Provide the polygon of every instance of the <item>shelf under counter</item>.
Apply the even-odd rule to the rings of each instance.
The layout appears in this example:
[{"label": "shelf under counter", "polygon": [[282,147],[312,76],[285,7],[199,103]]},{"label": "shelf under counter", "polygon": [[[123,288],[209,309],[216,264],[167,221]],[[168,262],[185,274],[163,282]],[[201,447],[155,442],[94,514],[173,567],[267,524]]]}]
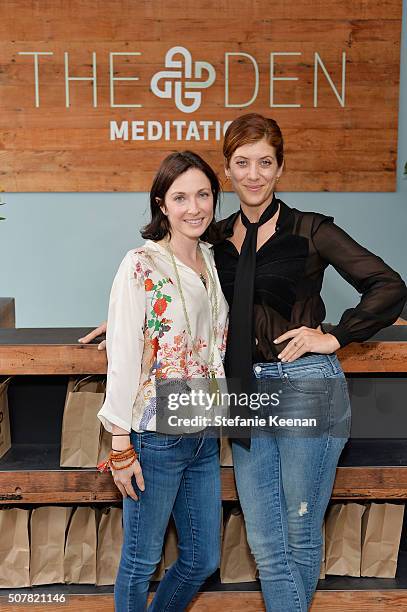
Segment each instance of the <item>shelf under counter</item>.
[{"label": "shelf under counter", "polygon": [[[365,467],[383,467],[394,468],[407,466],[407,439],[361,439],[351,438],[346,444],[339,459],[339,467],[354,468]],[[85,471],[95,471],[95,468],[61,468],[59,463],[60,455],[60,443],[45,444],[35,443],[22,444],[18,443],[13,445],[0,460],[0,472],[9,471],[23,471],[29,468],[36,471],[47,470],[60,470],[79,469]]]},{"label": "shelf under counter", "polygon": [[[114,483],[110,473],[101,473],[92,468],[60,468],[59,461],[60,445],[15,444],[0,461],[0,504],[49,503],[116,503],[121,501],[121,495]],[[376,465],[350,465],[340,465],[337,470],[332,496],[332,500],[407,500],[407,465],[381,465],[380,461],[384,456],[376,456]],[[233,467],[221,467],[222,499],[226,501],[238,501]],[[400,456],[402,445],[406,446],[405,441],[397,441]]]},{"label": "shelf under counter", "polygon": [[[0,329],[0,375],[35,374],[105,374],[107,366],[105,351],[99,351],[95,343],[86,345],[78,344],[77,339],[89,332],[92,328],[19,328],[15,329]],[[407,326],[394,325],[383,330],[366,342],[350,344],[337,352],[345,373],[389,372],[407,372]]]},{"label": "shelf under counter", "polygon": [[[0,505],[49,504],[72,504],[117,503],[122,499],[109,473],[101,474],[92,468],[59,468],[60,444],[13,444],[12,448],[0,461],[0,496],[20,496],[20,499],[0,499]],[[106,354],[94,345],[81,345],[76,342],[90,328],[64,328],[59,336],[60,330],[31,330],[29,339],[26,330],[0,330],[0,374],[61,374],[65,375],[102,374],[106,373]],[[388,447],[375,448],[375,440],[365,440],[351,452],[345,448],[336,476],[332,499],[357,501],[380,500],[404,501],[407,497],[407,440],[391,440]],[[310,612],[381,612],[407,609],[407,553],[401,550],[396,579],[360,578],[329,576],[320,582]],[[345,372],[350,374],[381,373],[407,373],[407,328],[394,327],[386,329],[367,343],[353,344],[338,352]],[[190,608],[191,612],[231,612],[240,609],[250,612],[260,612],[264,609],[258,583],[249,583],[221,585],[216,576],[204,585]],[[113,588],[82,585],[52,585],[23,589],[0,589],[0,612],[8,612],[7,593],[67,593],[69,597],[64,609],[71,611],[93,612],[96,605],[99,612],[113,612]],[[225,466],[222,470],[222,500],[233,502],[237,500],[233,469]],[[17,604],[21,612],[46,609],[50,612],[59,612],[62,604],[30,604]]]},{"label": "shelf under counter", "polygon": [[[346,610],[350,612],[375,612],[405,610],[407,605],[407,552],[401,551],[399,557],[398,570],[395,579],[365,578],[354,578],[342,576],[328,576],[319,582],[310,612],[342,612]],[[230,584],[221,584],[218,571],[202,585],[189,610],[193,612],[217,612],[221,609],[225,612],[235,612],[238,608],[250,612],[259,612],[264,611],[259,582]],[[56,584],[16,589],[0,589],[0,612],[8,612],[11,606],[7,602],[8,596],[14,594],[47,594],[52,595],[64,593],[67,599],[63,609],[71,611],[93,612],[96,605],[99,612],[113,612],[113,586],[106,586]],[[24,612],[34,609],[43,610],[45,604],[18,604],[18,609]],[[59,612],[62,604],[46,603],[46,609],[50,612]],[[151,583],[151,593],[156,590],[158,583]]]}]

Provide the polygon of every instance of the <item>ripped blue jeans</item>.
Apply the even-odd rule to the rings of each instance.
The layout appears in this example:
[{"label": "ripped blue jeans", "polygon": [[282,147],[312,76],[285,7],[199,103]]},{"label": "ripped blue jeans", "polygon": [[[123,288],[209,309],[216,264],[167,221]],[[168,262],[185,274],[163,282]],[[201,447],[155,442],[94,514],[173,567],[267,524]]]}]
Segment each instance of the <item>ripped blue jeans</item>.
[{"label": "ripped blue jeans", "polygon": [[349,435],[350,423],[350,404],[345,378],[336,355],[312,355],[302,357],[291,363],[260,363],[254,365],[254,372],[261,385],[269,380],[281,395],[281,406],[274,409],[274,415],[304,418],[311,416],[321,417],[322,425],[317,433],[309,434],[305,428],[298,434],[267,427],[253,432],[250,451],[236,443],[232,444],[236,483],[245,519],[249,544],[257,563],[264,601],[268,612],[307,612],[319,579],[322,547],[322,525],[325,511],[331,495],[338,459]]}]

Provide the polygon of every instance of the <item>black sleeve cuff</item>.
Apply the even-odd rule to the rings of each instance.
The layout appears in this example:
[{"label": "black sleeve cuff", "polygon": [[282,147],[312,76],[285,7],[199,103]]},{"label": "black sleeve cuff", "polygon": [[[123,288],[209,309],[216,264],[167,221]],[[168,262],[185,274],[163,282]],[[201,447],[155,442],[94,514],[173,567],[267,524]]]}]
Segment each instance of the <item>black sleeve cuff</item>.
[{"label": "black sleeve cuff", "polygon": [[348,331],[344,326],[339,324],[335,326],[330,324],[324,324],[321,326],[324,333],[329,333],[337,339],[339,343],[341,348],[351,343],[353,340],[350,333]]}]

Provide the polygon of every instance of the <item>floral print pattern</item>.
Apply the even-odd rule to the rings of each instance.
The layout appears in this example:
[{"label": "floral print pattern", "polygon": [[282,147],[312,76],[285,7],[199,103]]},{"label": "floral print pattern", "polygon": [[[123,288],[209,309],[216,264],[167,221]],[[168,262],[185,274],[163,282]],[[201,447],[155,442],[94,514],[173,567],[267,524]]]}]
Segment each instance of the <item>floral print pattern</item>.
[{"label": "floral print pattern", "polygon": [[[139,431],[156,429],[156,380],[177,379],[190,380],[194,378],[208,379],[213,375],[220,378],[224,376],[223,361],[226,343],[228,307],[221,290],[210,245],[201,242],[201,248],[207,265],[216,281],[216,292],[210,283],[209,293],[195,272],[180,262],[178,269],[192,330],[192,338],[188,333],[182,305],[177,286],[173,281],[174,269],[170,256],[164,246],[149,240],[143,247],[129,251],[122,262],[113,284],[109,306],[107,343],[108,357],[108,370],[106,400],[98,415],[106,429],[110,431],[112,423]],[[218,304],[218,318],[214,330],[212,319],[212,304],[216,296]],[[212,349],[214,331],[215,335],[215,345]],[[115,330],[110,338],[109,329]],[[141,330],[141,335],[137,336],[136,330]],[[213,362],[208,364],[211,354]]]}]

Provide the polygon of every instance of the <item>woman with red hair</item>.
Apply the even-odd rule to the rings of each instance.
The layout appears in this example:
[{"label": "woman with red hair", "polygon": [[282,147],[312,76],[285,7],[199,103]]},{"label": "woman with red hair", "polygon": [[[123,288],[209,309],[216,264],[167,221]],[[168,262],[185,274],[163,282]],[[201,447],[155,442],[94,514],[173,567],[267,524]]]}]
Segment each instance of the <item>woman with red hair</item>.
[{"label": "woman with red hair", "polygon": [[[245,519],[249,544],[257,563],[266,609],[271,612],[305,612],[310,606],[320,572],[323,518],[332,490],[338,458],[349,435],[351,413],[346,381],[335,351],[353,341],[362,341],[396,320],[406,299],[406,287],[400,276],[336,225],[331,217],[290,207],[274,194],[285,165],[283,137],[276,120],[249,113],[233,121],[226,132],[223,147],[226,175],[240,201],[240,209],[218,225],[219,234],[215,246],[215,259],[223,292],[229,304],[230,313],[225,369],[228,378],[240,382],[240,387],[279,393],[279,406],[262,408],[262,416],[275,418],[269,426],[235,432],[232,446],[236,483]],[[325,269],[331,265],[362,294],[359,304],[345,311],[338,324],[329,328],[324,326],[325,308],[320,294]],[[310,428],[311,419],[317,424]]]}]

